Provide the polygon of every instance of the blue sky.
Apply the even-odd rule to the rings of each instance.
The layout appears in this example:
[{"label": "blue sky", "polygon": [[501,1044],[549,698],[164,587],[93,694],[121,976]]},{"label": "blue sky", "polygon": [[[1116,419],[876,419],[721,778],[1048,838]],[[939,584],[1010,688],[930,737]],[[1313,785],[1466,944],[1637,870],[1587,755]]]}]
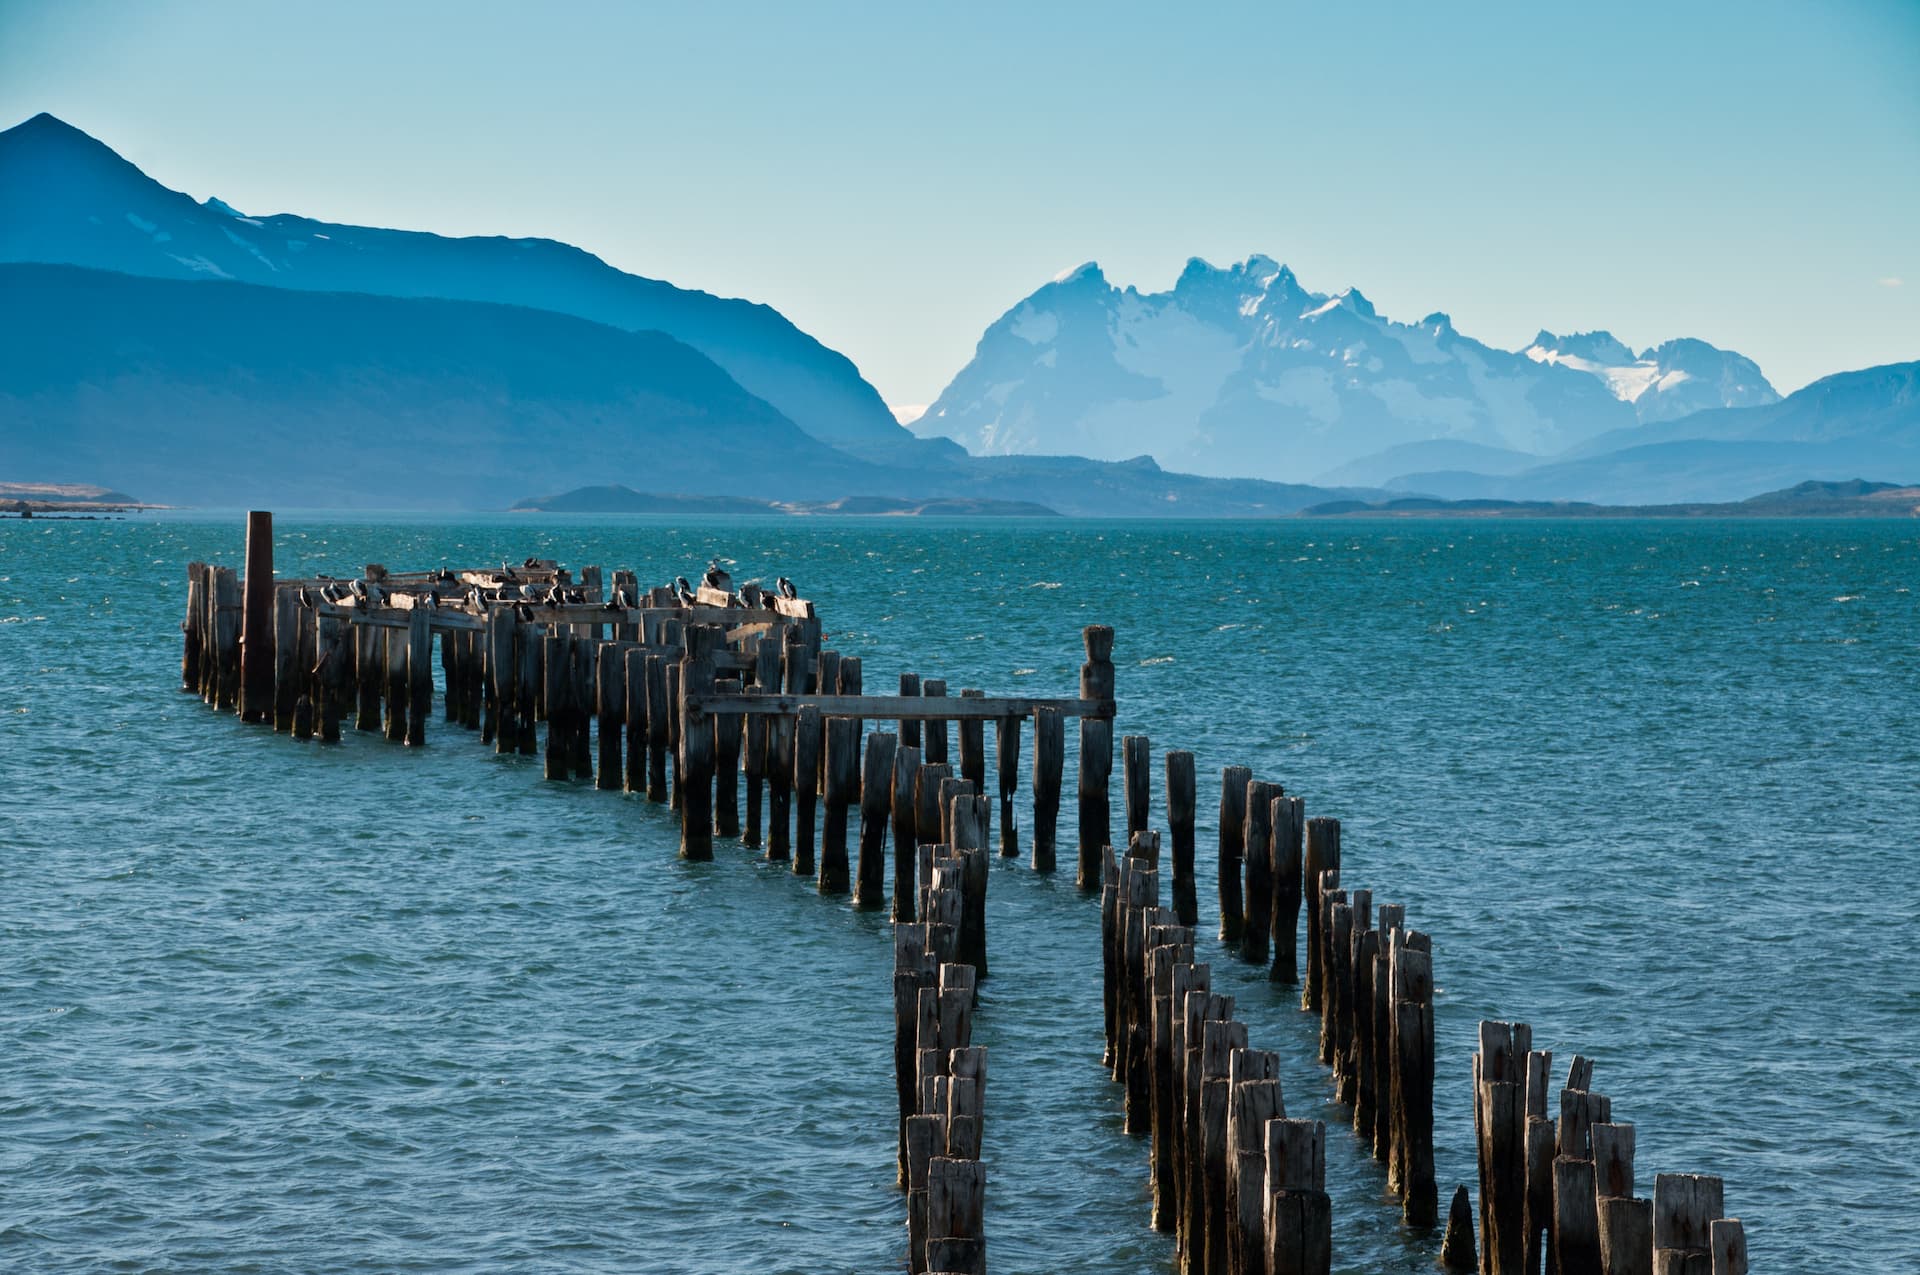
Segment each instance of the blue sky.
[{"label": "blue sky", "polygon": [[1783,391],[1832,371],[1920,356],[1920,0],[1639,4],[793,4],[197,3],[0,0],[0,124],[49,110],[103,139],[166,184],[242,208],[461,234],[544,235],[576,243],[631,271],[772,304],[857,363],[893,404],[927,403],[966,360],[985,325],[1062,268],[1097,259],[1115,283],[1165,289],[1190,255],[1225,263],[1259,251],[1288,263],[1317,291],[1357,285],[1391,318],[1447,310],[1463,332],[1511,348],[1548,329],[1606,327],[1635,347],[1689,334],[1750,354]]}]

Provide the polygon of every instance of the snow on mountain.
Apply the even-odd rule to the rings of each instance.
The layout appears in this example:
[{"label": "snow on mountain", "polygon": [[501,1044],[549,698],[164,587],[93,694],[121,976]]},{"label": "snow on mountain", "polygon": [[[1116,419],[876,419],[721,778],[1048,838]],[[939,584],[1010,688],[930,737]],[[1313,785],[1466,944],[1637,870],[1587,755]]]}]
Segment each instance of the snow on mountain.
[{"label": "snow on mountain", "polygon": [[1307,290],[1288,267],[1257,254],[1225,268],[1192,258],[1170,292],[1118,288],[1091,262],[1057,276],[990,325],[970,361],[912,428],[924,436],[944,436],[986,454],[1077,454],[1110,460],[1149,454],[1165,468],[1205,474],[1301,481],[1405,444],[1442,440],[1536,455],[1555,453],[1602,432],[1638,424],[1641,403],[1675,415],[1694,410],[1703,394],[1714,404],[1771,401],[1772,390],[1749,361],[1696,341],[1671,342],[1638,358],[1606,333],[1543,341],[1521,353],[1499,350],[1458,333],[1444,313],[1409,324],[1388,320],[1356,288],[1329,295]]},{"label": "snow on mountain", "polygon": [[1606,330],[1560,337],[1542,330],[1522,353],[1539,363],[1568,367],[1600,378],[1618,400],[1632,404],[1640,422],[1676,419],[1696,411],[1729,406],[1764,406],[1780,398],[1751,359],[1698,340],[1681,338],[1636,354]]}]

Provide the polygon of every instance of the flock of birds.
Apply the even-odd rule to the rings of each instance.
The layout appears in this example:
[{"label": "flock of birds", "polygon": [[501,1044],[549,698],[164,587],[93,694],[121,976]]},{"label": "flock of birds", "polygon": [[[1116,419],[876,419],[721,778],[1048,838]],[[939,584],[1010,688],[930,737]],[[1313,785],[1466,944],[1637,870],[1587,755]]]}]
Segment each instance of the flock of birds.
[{"label": "flock of birds", "polygon": [[[520,581],[515,568],[503,560],[497,585],[470,585],[462,600],[473,610],[483,612],[490,603],[511,603],[522,619],[531,619],[532,608],[587,604],[591,601],[584,586]],[[363,611],[379,603],[379,597],[364,579],[336,580],[323,576],[318,591],[304,584],[299,587],[299,604],[309,609],[322,602]],[[798,599],[798,590],[786,576],[779,576],[771,593],[756,580],[747,581],[739,590],[738,603],[748,609],[773,609],[773,598]],[[431,586],[423,597],[427,609],[438,609],[456,590],[443,594],[439,585],[456,586],[459,578],[450,570],[442,569],[427,576]],[[731,578],[715,560],[703,575],[703,586],[730,593],[729,605],[733,604]],[[668,587],[680,605],[689,608],[700,605],[696,591],[685,576],[676,576]],[[611,612],[625,611],[642,604],[624,588],[616,588],[602,609]],[[542,565],[538,558],[528,558],[518,570],[534,570]]]}]

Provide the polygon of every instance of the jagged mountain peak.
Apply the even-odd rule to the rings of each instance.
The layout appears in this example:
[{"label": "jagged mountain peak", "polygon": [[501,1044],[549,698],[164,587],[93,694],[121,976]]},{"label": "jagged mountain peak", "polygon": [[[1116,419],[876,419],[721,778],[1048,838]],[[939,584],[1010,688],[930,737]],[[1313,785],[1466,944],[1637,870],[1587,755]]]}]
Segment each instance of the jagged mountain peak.
[{"label": "jagged mountain peak", "polygon": [[1078,266],[1061,271],[1052,278],[1051,285],[1064,286],[1084,283],[1097,285],[1103,287],[1109,286],[1102,270],[1097,261],[1090,260]]},{"label": "jagged mountain peak", "polygon": [[1434,439],[1537,456],[1562,449],[1596,434],[1708,405],[1764,400],[1771,392],[1750,362],[1700,342],[1663,346],[1658,357],[1643,360],[1605,329],[1560,336],[1545,330],[1520,353],[1494,348],[1460,333],[1442,310],[1411,324],[1388,319],[1357,286],[1330,294],[1311,292],[1275,258],[1256,253],[1225,266],[1190,257],[1170,291],[1154,293],[1116,289],[1091,273],[1089,289],[1067,292],[1043,287],[1005,314],[915,428],[990,453],[1078,453],[1116,461],[1147,451],[1170,470],[1302,480],[1387,448]]}]

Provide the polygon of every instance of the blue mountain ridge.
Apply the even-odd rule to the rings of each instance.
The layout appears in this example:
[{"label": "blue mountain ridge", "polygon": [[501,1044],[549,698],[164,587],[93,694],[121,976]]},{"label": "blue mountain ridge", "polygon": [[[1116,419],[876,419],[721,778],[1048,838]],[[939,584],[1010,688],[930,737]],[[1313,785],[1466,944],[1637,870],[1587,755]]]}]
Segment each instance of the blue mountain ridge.
[{"label": "blue mountain ridge", "polygon": [[885,443],[910,437],[849,359],[810,337],[769,306],[721,297],[622,272],[581,249],[547,239],[451,238],[429,233],[342,225],[291,215],[244,217],[216,198],[200,203],[155,181],[100,141],[46,113],[0,133],[0,261],[61,263],[163,278],[228,280],[295,289],[502,302],[556,311],[629,330],[659,330],[705,353],[745,387],[817,438]]}]

